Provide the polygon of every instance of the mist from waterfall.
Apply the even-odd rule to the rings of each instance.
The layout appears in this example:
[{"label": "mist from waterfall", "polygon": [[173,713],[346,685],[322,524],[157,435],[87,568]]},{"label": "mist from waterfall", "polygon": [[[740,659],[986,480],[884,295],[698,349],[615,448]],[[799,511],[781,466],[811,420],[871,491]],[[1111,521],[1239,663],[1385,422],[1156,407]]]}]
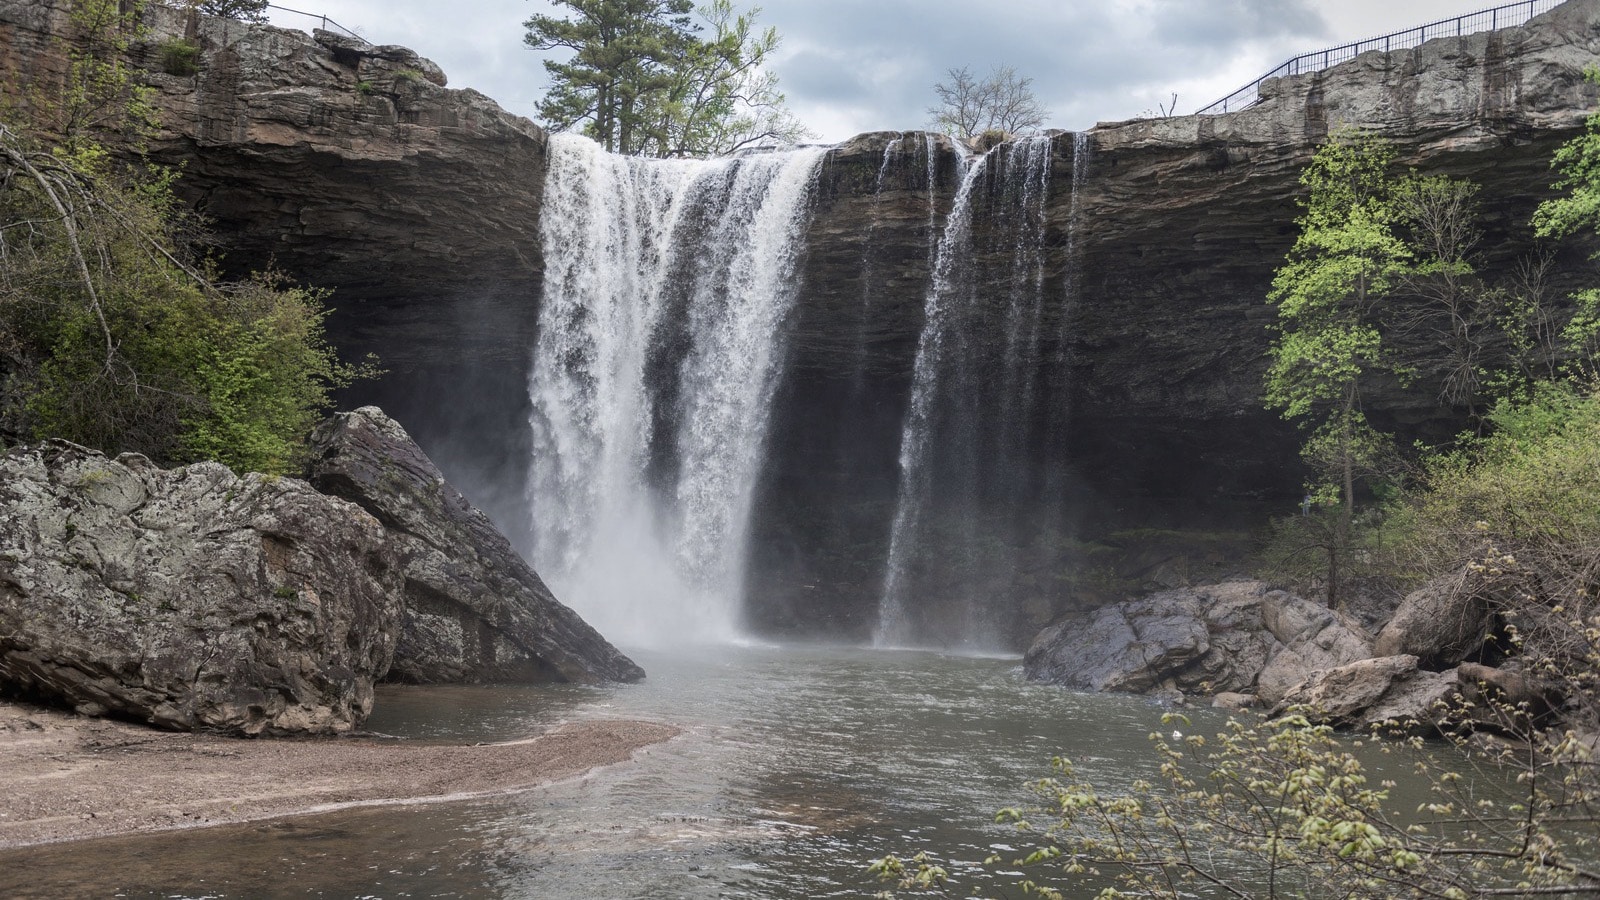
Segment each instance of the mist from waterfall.
[{"label": "mist from waterfall", "polygon": [[736,639],[751,505],[765,444],[772,397],[784,353],[782,325],[796,299],[795,274],[823,150],[812,148],[715,160],[649,160],[611,155],[583,137],[552,134],[540,234],[545,255],[545,282],[530,382],[533,446],[528,483],[533,525],[532,559],[559,597],[610,638],[624,645],[672,645]]}]

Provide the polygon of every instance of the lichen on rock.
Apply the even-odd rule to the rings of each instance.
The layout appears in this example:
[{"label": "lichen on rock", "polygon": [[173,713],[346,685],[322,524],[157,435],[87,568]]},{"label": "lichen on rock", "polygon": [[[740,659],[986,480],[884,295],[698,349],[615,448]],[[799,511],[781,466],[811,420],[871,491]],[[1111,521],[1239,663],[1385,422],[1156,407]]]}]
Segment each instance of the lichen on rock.
[{"label": "lichen on rock", "polygon": [[115,715],[166,728],[252,735],[345,732],[359,726],[373,706],[373,683],[387,672],[399,634],[401,574],[380,522],[353,504],[318,493],[302,480],[256,475],[239,476],[213,462],[163,471],[138,454],[110,457],[74,444],[55,441],[13,449],[0,457],[0,687],[75,707],[82,713]]}]

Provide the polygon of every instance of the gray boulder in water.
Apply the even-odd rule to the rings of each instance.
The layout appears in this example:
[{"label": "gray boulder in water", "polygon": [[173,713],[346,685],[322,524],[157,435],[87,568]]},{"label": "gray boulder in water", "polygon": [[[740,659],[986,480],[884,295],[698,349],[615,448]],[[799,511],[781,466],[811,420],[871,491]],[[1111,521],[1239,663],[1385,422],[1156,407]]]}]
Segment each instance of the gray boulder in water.
[{"label": "gray boulder in water", "polygon": [[405,622],[390,678],[418,683],[638,681],[645,673],[570,609],[558,602],[537,575],[489,520],[454,489],[400,425],[374,406],[332,416],[313,436],[310,479],[319,490],[348,499],[377,517],[386,526],[405,575]]},{"label": "gray boulder in water", "polygon": [[138,454],[111,458],[74,444],[54,440],[0,455],[0,685],[73,706],[88,714],[113,714],[168,728],[250,734],[335,733],[356,727],[372,709],[374,681],[386,673],[399,634],[401,573],[379,521],[353,504],[318,493],[301,480],[237,474],[214,462],[163,471]]},{"label": "gray boulder in water", "polygon": [[1095,691],[1144,692],[1168,680],[1184,691],[1223,692],[1250,688],[1271,650],[1270,639],[1264,632],[1260,610],[1268,589],[1261,582],[1241,581],[1203,587],[1165,591],[1066,618],[1040,632],[1024,658],[1024,670],[1028,679]]}]

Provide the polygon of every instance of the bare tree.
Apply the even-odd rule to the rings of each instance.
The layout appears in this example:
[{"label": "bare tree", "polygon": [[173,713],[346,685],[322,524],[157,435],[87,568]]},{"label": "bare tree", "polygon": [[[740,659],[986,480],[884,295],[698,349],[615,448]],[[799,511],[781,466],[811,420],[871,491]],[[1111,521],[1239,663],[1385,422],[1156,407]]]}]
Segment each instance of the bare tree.
[{"label": "bare tree", "polygon": [[979,79],[966,67],[947,69],[947,79],[933,86],[939,103],[928,109],[935,128],[954,137],[966,140],[990,131],[1020,134],[1038,131],[1043,125],[1048,113],[1031,90],[1032,78],[1022,77],[1009,64],[995,67],[986,78]]}]

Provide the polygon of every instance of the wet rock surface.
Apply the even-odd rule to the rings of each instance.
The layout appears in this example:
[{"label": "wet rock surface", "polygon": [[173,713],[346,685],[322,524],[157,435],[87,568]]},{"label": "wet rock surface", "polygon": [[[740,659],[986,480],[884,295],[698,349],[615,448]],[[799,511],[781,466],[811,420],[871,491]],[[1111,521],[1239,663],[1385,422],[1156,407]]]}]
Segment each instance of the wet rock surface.
[{"label": "wet rock surface", "polygon": [[110,714],[166,728],[248,734],[337,733],[355,728],[371,710],[374,682],[387,672],[401,626],[401,573],[379,521],[355,505],[319,493],[299,479],[236,475],[216,462],[163,471],[136,454],[114,459],[64,441],[14,449],[0,457],[0,686],[94,714]]},{"label": "wet rock surface", "polygon": [[313,435],[310,480],[318,489],[354,502],[384,523],[405,578],[403,628],[390,678],[417,683],[594,681],[638,681],[645,673],[556,598],[496,527],[452,486],[398,423],[373,406],[333,416]]}]

